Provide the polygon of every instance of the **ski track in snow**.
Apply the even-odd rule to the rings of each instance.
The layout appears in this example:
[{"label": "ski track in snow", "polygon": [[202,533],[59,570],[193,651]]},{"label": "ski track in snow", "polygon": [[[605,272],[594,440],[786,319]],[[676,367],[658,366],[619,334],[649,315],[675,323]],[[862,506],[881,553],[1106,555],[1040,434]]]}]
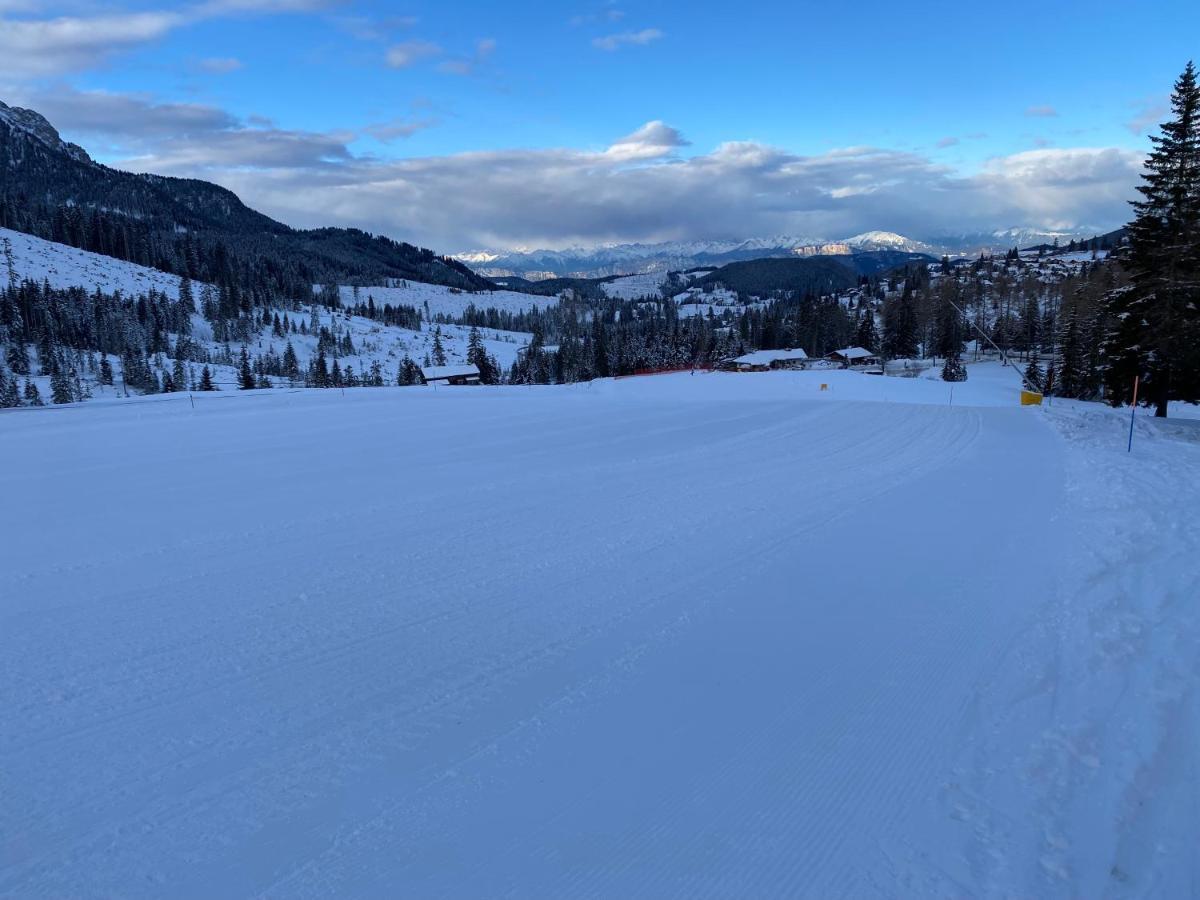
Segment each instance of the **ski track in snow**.
[{"label": "ski track in snow", "polygon": [[[1155,464],[1140,471],[1096,436],[1120,425],[1108,412],[941,405],[941,385],[829,373],[837,397],[796,392],[814,378],[787,372],[778,377],[682,375],[556,388],[274,392],[61,409],[0,417],[0,489],[23,524],[0,547],[0,896],[563,896],[1180,895],[1198,884],[1186,841],[1196,833],[1196,719],[1195,517],[1147,505],[1129,522],[1132,501],[1166,492],[1200,447],[1151,422],[1138,435]],[[855,385],[922,403],[853,401]],[[1155,547],[1133,539],[1148,529],[1171,533]]]}]

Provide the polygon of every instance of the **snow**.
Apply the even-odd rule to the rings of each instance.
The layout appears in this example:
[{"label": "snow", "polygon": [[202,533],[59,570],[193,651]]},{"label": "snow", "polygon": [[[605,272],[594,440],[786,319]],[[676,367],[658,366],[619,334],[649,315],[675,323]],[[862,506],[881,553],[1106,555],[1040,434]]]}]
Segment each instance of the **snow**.
[{"label": "snow", "polygon": [[359,302],[366,303],[369,297],[373,297],[376,305],[405,305],[428,310],[430,315],[461,316],[470,305],[481,311],[494,308],[503,312],[517,313],[556,305],[558,298],[504,290],[479,292],[470,292],[446,286],[406,281],[399,286],[385,287],[365,287],[339,286],[339,294],[343,304],[349,306]]},{"label": "snow", "polygon": [[1079,403],[1020,409],[1012,372],[986,363],[961,385],[845,372],[669,375],[560,387],[253,392],[144,398],[0,415],[0,487],[11,528],[0,548],[0,790],[0,896],[1022,896],[1189,895],[1200,876],[1195,748],[1200,640],[1195,559],[1200,548],[1200,428],[1140,418],[1132,456],[1125,453],[1126,414]]},{"label": "snow", "polygon": [[617,278],[600,284],[600,289],[607,297],[626,300],[633,300],[647,298],[656,298],[660,296],[662,287],[666,280],[665,274],[659,272],[631,275]]},{"label": "snow", "polygon": [[[25,233],[0,228],[0,278],[9,279],[7,255],[10,250],[13,271],[18,281],[29,279],[40,283],[46,279],[54,289],[83,287],[90,291],[98,287],[105,293],[121,292],[127,296],[134,296],[154,290],[178,300],[179,277],[164,272],[41,239]],[[203,285],[196,284],[196,293]]]}]

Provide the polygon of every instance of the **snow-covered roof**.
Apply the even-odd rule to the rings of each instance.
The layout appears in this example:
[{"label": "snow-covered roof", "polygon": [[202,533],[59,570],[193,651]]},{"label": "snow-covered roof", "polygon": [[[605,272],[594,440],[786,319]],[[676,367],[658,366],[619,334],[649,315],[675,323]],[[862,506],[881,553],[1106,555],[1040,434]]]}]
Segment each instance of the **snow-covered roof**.
[{"label": "snow-covered roof", "polygon": [[436,366],[421,367],[422,375],[427,381],[459,377],[479,376],[479,369],[473,364]]},{"label": "snow-covered roof", "polygon": [[760,350],[745,354],[734,359],[734,363],[748,365],[768,365],[772,362],[779,360],[807,359],[807,355],[803,349],[795,349],[791,350]]},{"label": "snow-covered roof", "polygon": [[831,355],[835,355],[847,359],[858,359],[870,357],[875,355],[868,350],[861,347],[850,347],[834,351]]}]

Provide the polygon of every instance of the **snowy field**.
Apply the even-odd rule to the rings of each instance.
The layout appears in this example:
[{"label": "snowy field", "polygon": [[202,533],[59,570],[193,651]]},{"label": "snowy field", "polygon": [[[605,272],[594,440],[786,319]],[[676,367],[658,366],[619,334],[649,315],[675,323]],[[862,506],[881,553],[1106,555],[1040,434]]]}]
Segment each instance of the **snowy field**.
[{"label": "snowy field", "polygon": [[1011,380],[978,366],[950,403],[947,384],[836,372],[657,376],[566,387],[252,392],[150,398],[0,414],[0,487],[9,523],[0,555],[0,896],[189,897],[1189,896],[1200,882],[1198,730],[1200,421],[1139,422],[1132,455],[1125,453],[1125,414],[1079,403],[1019,409]]},{"label": "snowy field", "polygon": [[38,238],[31,235],[0,227],[0,276],[7,285],[10,275],[19,280],[48,281],[52,288],[60,289],[81,286],[91,291],[97,288],[106,293],[120,291],[128,297],[154,290],[178,300],[179,277],[157,270]]},{"label": "snowy field", "polygon": [[658,297],[661,293],[661,289],[666,279],[665,275],[661,272],[630,275],[620,277],[600,284],[600,289],[607,297],[626,300],[633,300]]},{"label": "snowy field", "polygon": [[359,302],[366,303],[369,297],[373,297],[377,307],[385,304],[411,306],[435,316],[442,314],[452,317],[461,316],[471,304],[480,311],[494,308],[503,312],[515,313],[552,306],[558,302],[558,297],[549,297],[505,290],[477,292],[464,291],[446,286],[405,280],[402,286],[386,287],[363,287],[339,286],[339,294],[343,304],[349,306]]}]

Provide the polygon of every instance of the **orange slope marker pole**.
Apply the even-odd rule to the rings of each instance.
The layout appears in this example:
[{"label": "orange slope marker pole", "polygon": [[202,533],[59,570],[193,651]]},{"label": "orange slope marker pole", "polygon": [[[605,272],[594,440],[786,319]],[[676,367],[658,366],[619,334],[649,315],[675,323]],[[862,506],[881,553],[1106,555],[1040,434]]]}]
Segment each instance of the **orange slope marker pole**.
[{"label": "orange slope marker pole", "polygon": [[1132,442],[1134,430],[1134,423],[1136,415],[1136,408],[1139,384],[1140,377],[1135,375],[1133,390],[1133,400],[1131,406],[1131,420],[1127,452],[1131,453],[1132,447]]}]

